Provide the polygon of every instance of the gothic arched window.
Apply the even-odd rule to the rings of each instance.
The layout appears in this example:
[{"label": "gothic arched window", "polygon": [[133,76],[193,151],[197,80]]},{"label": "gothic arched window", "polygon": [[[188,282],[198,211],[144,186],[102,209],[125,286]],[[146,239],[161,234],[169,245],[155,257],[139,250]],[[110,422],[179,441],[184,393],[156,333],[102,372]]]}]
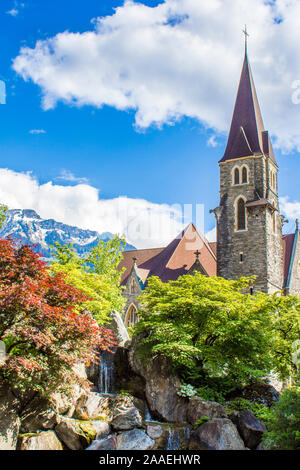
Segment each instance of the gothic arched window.
[{"label": "gothic arched window", "polygon": [[242,170],[242,183],[248,183],[248,172],[247,167],[244,166]]},{"label": "gothic arched window", "polygon": [[246,213],[245,202],[243,198],[240,198],[237,203],[237,230],[245,230],[246,228]]},{"label": "gothic arched window", "polygon": [[237,167],[234,171],[234,184],[236,185],[240,183],[240,173],[238,168]]},{"label": "gothic arched window", "polygon": [[127,328],[130,327],[134,327],[135,325],[139,320],[139,318],[137,314],[137,309],[134,305],[132,303],[128,310],[126,315],[125,324]]}]

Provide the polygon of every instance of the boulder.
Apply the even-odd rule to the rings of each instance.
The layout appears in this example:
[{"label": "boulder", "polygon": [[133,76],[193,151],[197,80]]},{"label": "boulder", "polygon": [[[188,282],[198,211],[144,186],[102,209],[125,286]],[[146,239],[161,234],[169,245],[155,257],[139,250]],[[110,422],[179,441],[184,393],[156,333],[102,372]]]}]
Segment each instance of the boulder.
[{"label": "boulder", "polygon": [[117,342],[119,346],[123,346],[130,341],[130,338],[126,328],[122,319],[120,315],[117,311],[114,311],[110,313],[109,318],[110,316],[110,321],[108,326],[113,332],[116,338]]},{"label": "boulder", "polygon": [[148,424],[146,430],[146,431],[150,438],[155,440],[156,439],[160,438],[163,434],[163,427],[158,424]]},{"label": "boulder", "polygon": [[170,363],[165,357],[159,357],[150,361],[146,361],[139,358],[137,352],[137,347],[139,342],[143,336],[134,337],[129,352],[129,360],[132,370],[137,374],[143,377],[146,383],[145,390],[147,402],[153,416],[169,422],[187,422],[187,414],[188,400],[177,395],[177,391],[181,388],[181,383],[177,375],[173,371]]},{"label": "boulder", "polygon": [[264,383],[254,383],[244,388],[241,393],[241,396],[251,402],[255,402],[270,407],[279,400],[280,393],[271,385]]},{"label": "boulder", "polygon": [[211,419],[216,418],[223,418],[227,417],[224,407],[218,403],[204,400],[198,397],[190,398],[187,410],[187,416],[189,424],[194,424],[201,418],[205,416]]},{"label": "boulder", "polygon": [[0,450],[15,450],[17,445],[17,441],[21,422],[17,412],[19,408],[20,403],[15,397],[7,386],[1,384],[0,387]]},{"label": "boulder", "polygon": [[[85,449],[101,432],[103,436],[103,428],[107,425],[102,423],[104,422],[99,420],[89,421],[82,421],[70,418],[62,417],[60,423],[55,427],[55,431],[57,435],[66,446],[68,449],[75,450],[80,450]],[[110,429],[107,426],[107,435]]]},{"label": "boulder", "polygon": [[142,419],[140,414],[136,407],[131,407],[124,410],[121,410],[121,412],[115,416],[111,423],[113,429],[117,431],[134,429],[136,427],[141,427],[142,425]]},{"label": "boulder", "polygon": [[100,417],[102,418],[106,416],[107,412],[108,403],[108,399],[96,393],[89,393],[81,396],[77,403],[73,416],[75,418],[83,420],[96,419]]},{"label": "boulder", "polygon": [[18,443],[18,450],[63,450],[63,446],[53,431],[46,431],[34,435],[30,435],[21,436]]},{"label": "boulder", "polygon": [[86,450],[94,450],[103,451],[112,450],[116,450],[117,444],[117,436],[115,435],[111,435],[107,437],[107,438],[99,440],[95,440]]},{"label": "boulder", "polygon": [[244,440],[245,446],[253,450],[257,448],[260,443],[262,439],[263,433],[267,430],[264,424],[256,418],[256,416],[249,410],[243,410],[232,414],[231,419],[236,426],[243,440]]},{"label": "boulder", "polygon": [[246,450],[243,442],[235,426],[229,419],[214,418],[210,421],[203,424],[197,430],[192,432],[189,445],[189,450]]},{"label": "boulder", "polygon": [[127,431],[117,435],[117,443],[116,450],[152,450],[155,444],[155,441],[148,436],[145,432],[139,429],[132,429],[134,430]]},{"label": "boulder", "polygon": [[59,416],[53,405],[46,399],[38,396],[33,399],[29,404],[23,411],[21,415],[22,424],[21,428],[21,432],[26,433],[35,433],[40,430],[47,429],[53,429],[59,421]]}]

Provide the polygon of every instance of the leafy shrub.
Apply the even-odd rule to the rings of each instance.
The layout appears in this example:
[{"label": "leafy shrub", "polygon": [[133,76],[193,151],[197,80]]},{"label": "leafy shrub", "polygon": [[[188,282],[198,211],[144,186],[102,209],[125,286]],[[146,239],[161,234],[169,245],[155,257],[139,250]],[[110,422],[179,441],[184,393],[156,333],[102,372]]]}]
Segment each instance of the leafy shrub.
[{"label": "leafy shrub", "polygon": [[211,420],[210,419],[210,418],[206,416],[203,416],[195,422],[193,428],[195,430],[201,426],[203,424]]},{"label": "leafy shrub", "polygon": [[185,397],[189,398],[194,396],[197,394],[197,390],[192,385],[188,384],[183,384],[180,389],[177,393],[178,396]]},{"label": "leafy shrub", "polygon": [[267,425],[268,431],[263,438],[263,444],[268,449],[300,450],[300,387],[295,386],[283,391],[278,402],[274,406],[272,415]]},{"label": "leafy shrub", "polygon": [[239,397],[227,403],[226,412],[230,415],[234,411],[250,410],[258,419],[263,421],[266,426],[271,419],[273,415],[273,411],[266,406],[258,403],[251,402],[244,398]]},{"label": "leafy shrub", "polygon": [[202,386],[197,388],[197,396],[203,399],[204,400],[217,402],[222,403],[224,402],[224,398],[222,394],[215,390],[206,386]]}]

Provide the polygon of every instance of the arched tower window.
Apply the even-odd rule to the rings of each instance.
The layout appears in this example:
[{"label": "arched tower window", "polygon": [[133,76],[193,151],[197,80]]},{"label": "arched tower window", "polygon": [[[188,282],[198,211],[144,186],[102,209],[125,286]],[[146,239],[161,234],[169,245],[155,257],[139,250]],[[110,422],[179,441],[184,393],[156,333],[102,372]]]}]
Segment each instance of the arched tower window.
[{"label": "arched tower window", "polygon": [[238,168],[237,167],[234,171],[234,184],[236,185],[240,183],[240,173]]},{"label": "arched tower window", "polygon": [[245,230],[246,228],[246,213],[245,202],[243,198],[240,198],[237,203],[237,230]]},{"label": "arched tower window", "polygon": [[247,167],[244,166],[242,170],[242,183],[248,183],[248,172]]},{"label": "arched tower window", "polygon": [[127,328],[130,327],[134,327],[135,325],[139,320],[137,313],[137,308],[132,303],[127,312],[125,320],[125,325]]}]

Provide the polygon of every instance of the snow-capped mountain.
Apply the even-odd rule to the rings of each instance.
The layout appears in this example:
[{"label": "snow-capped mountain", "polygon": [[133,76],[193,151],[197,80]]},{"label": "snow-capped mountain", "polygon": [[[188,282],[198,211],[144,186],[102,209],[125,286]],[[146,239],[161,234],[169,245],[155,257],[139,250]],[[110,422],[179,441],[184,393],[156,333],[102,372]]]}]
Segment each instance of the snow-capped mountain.
[{"label": "snow-capped mountain", "polygon": [[[64,224],[51,219],[43,219],[33,210],[28,210],[14,209],[8,211],[6,220],[0,230],[0,237],[3,238],[11,237],[25,243],[37,245],[37,250],[43,254],[47,258],[51,258],[51,246],[56,242],[63,244],[72,243],[77,252],[83,255],[88,252],[91,248],[97,244],[98,239],[107,241],[114,236],[108,232],[100,234],[94,231],[86,230]],[[132,245],[127,245],[125,250],[134,249]]]}]

